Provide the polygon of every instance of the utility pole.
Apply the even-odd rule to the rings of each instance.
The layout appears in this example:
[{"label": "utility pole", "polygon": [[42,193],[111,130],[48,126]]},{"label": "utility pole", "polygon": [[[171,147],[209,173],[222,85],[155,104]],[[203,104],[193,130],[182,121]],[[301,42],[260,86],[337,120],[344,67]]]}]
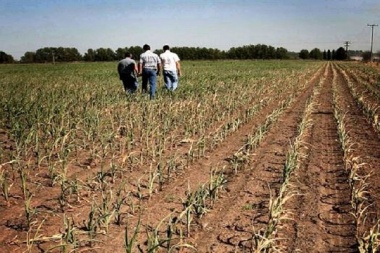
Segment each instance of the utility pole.
[{"label": "utility pole", "polygon": [[350,44],[350,42],[349,41],[345,41],[344,46],[345,46],[346,54],[346,59],[350,58],[348,56],[348,48]]},{"label": "utility pole", "polygon": [[375,24],[367,24],[367,26],[371,27],[372,32],[371,39],[371,44],[370,57],[370,61],[372,61],[372,57],[373,43],[373,37],[374,27],[379,25]]}]

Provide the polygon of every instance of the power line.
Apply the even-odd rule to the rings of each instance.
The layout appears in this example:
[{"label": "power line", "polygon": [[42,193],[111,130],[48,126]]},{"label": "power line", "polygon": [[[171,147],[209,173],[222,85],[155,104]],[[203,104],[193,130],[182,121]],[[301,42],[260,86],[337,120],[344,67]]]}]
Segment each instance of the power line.
[{"label": "power line", "polygon": [[370,61],[372,61],[372,57],[373,45],[373,39],[374,27],[379,25],[375,24],[367,24],[367,26],[371,27],[372,32],[371,39],[371,44],[370,57]]},{"label": "power line", "polygon": [[344,46],[345,46],[346,54],[346,56],[347,60],[349,58],[348,55],[348,48],[350,44],[350,42],[349,41],[345,41]]}]

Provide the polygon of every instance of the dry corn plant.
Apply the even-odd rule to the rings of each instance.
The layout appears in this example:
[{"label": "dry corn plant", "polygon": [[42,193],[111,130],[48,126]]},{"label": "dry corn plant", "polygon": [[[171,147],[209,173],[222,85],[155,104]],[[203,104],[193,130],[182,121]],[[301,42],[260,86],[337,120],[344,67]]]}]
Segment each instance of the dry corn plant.
[{"label": "dry corn plant", "polygon": [[126,253],[132,253],[136,252],[135,246],[137,242],[137,235],[139,234],[141,227],[141,212],[138,217],[137,225],[134,228],[132,232],[132,236],[129,235],[130,231],[129,225],[127,221],[127,225],[125,226],[124,247]]},{"label": "dry corn plant", "polygon": [[[352,92],[355,99],[358,102],[365,113],[370,119],[374,126],[377,130],[380,130],[379,115],[379,105],[376,103],[371,103],[369,98],[368,100],[369,96],[373,97],[378,97],[378,94],[373,94],[369,95],[368,93],[372,93],[371,92],[367,90],[363,92],[358,91],[357,87],[355,86],[359,83],[357,82],[356,81],[356,85],[354,85],[347,73],[343,70],[341,68],[341,73],[343,73],[345,79]],[[367,83],[364,83],[364,87],[365,85]]]},{"label": "dry corn plant", "polygon": [[245,163],[249,160],[250,152],[254,149],[259,145],[266,135],[266,133],[270,130],[272,126],[278,119],[282,114],[288,105],[293,101],[293,97],[289,97],[288,99],[280,103],[280,107],[275,109],[266,119],[266,120],[262,125],[258,126],[256,132],[252,135],[248,135],[245,145],[237,151],[229,161],[233,168],[236,175],[240,168],[242,168]]},{"label": "dry corn plant", "polygon": [[364,168],[368,164],[361,162],[361,157],[355,156],[354,143],[350,137],[346,127],[348,119],[345,113],[339,110],[339,102],[338,93],[335,87],[334,92],[334,100],[335,104],[334,113],[336,119],[338,123],[338,131],[344,155],[345,166],[346,170],[349,170],[349,176],[348,180],[350,188],[351,201],[352,211],[350,212],[354,218],[356,230],[355,236],[358,243],[358,250],[361,252],[366,252],[362,250],[367,247],[364,246],[364,242],[369,242],[367,234],[373,234],[373,230],[377,226],[375,226],[368,232],[363,230],[365,226],[368,214],[367,212],[369,207],[372,206],[368,202],[368,194],[369,196],[368,188],[369,184],[367,182],[371,176],[371,172],[366,175],[361,175]]},{"label": "dry corn plant", "polygon": [[276,238],[276,231],[279,225],[284,222],[288,220],[292,220],[292,213],[290,210],[284,209],[286,202],[298,194],[296,191],[291,189],[292,185],[289,183],[285,183],[281,185],[278,197],[273,196],[271,188],[269,188],[270,193],[269,206],[269,218],[266,227],[257,232],[258,231],[253,230],[252,237],[252,251],[256,253],[271,252],[278,252],[279,250],[276,245],[276,242],[284,238]]},{"label": "dry corn plant", "polygon": [[223,172],[224,168],[220,169],[217,168],[210,171],[210,178],[208,182],[199,186],[196,190],[192,191],[191,190],[189,185],[186,194],[186,198],[182,200],[183,209],[181,213],[176,218],[178,224],[185,224],[186,228],[187,236],[190,237],[191,229],[191,225],[195,218],[200,219],[212,208],[220,192],[223,188],[227,181],[227,180]]},{"label": "dry corn plant", "polygon": [[[261,234],[254,234],[255,241],[255,245],[253,247],[261,252],[268,252],[272,249],[276,248],[274,242],[280,238],[275,238],[275,232],[279,223],[292,219],[292,214],[289,210],[285,210],[284,207],[285,203],[291,198],[298,194],[295,190],[291,190],[292,186],[289,180],[292,173],[298,166],[298,158],[297,150],[295,150],[295,146],[299,144],[295,144],[290,146],[290,147],[284,167],[283,172],[283,183],[282,183],[277,196],[273,196],[272,191],[269,186],[270,197],[269,204],[269,218],[266,227]],[[265,246],[267,248],[262,248]]]},{"label": "dry corn plant", "polygon": [[6,171],[2,167],[6,164],[2,164],[1,166],[0,164],[0,185],[3,196],[5,201],[9,204],[10,192],[11,187],[13,186],[13,183],[10,183],[10,180],[8,175]]},{"label": "dry corn plant", "polygon": [[362,253],[375,253],[380,251],[380,220],[378,220],[376,224],[372,227],[370,228],[369,232],[364,234],[362,238],[359,241],[359,252]]},{"label": "dry corn plant", "polygon": [[295,188],[290,182],[291,174],[300,166],[301,160],[299,160],[307,155],[302,153],[303,144],[303,139],[307,137],[312,126],[311,115],[314,109],[314,104],[311,97],[306,103],[304,113],[301,121],[298,127],[298,134],[294,141],[294,143],[290,145],[289,149],[286,155],[286,159],[283,170],[283,182],[279,190],[277,197],[273,196],[272,191],[269,186],[270,197],[269,204],[269,219],[266,228],[260,233],[255,233],[252,240],[254,243],[253,247],[255,251],[253,252],[275,252],[280,251],[276,244],[276,242],[282,238],[276,238],[276,231],[278,226],[282,223],[288,220],[292,220],[292,211],[284,209],[286,202],[290,199],[299,194]]},{"label": "dry corn plant", "polygon": [[45,220],[43,220],[37,227],[35,230],[34,228],[37,223],[37,221],[33,221],[33,222],[29,224],[29,227],[27,233],[26,238],[27,239],[23,242],[26,243],[26,248],[27,248],[25,252],[32,252],[33,246],[38,243],[42,240],[44,240],[44,238],[40,235],[40,231],[43,224]]}]

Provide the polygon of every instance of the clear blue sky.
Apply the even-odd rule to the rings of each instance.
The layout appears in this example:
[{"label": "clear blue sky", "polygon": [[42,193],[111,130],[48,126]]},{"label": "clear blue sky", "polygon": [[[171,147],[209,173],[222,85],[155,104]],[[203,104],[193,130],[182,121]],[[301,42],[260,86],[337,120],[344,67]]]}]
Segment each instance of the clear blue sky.
[{"label": "clear blue sky", "polygon": [[[153,50],[160,48],[166,43],[173,46],[195,46],[227,50],[232,47],[254,44],[264,44],[276,47],[283,47],[291,51],[310,50],[316,47],[322,50],[337,49],[347,41],[351,42],[350,50],[370,50],[371,29],[367,24],[380,24],[380,0],[159,0],[13,0],[0,0],[0,50],[18,59],[27,51],[34,51],[43,47],[76,47],[83,55],[89,48],[96,49],[102,47],[116,49],[120,47],[141,46],[146,43],[150,44]],[[374,28],[374,52],[380,51],[380,26]]]}]

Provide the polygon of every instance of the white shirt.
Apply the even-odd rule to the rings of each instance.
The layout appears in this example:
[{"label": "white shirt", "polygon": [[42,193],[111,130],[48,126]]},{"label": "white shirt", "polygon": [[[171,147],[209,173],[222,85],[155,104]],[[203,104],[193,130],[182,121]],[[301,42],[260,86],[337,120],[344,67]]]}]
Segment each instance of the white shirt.
[{"label": "white shirt", "polygon": [[180,60],[177,54],[172,52],[169,51],[171,50],[166,50],[164,53],[160,54],[160,57],[162,62],[163,68],[164,70],[175,71],[177,70],[176,66],[176,62],[180,61]]}]

